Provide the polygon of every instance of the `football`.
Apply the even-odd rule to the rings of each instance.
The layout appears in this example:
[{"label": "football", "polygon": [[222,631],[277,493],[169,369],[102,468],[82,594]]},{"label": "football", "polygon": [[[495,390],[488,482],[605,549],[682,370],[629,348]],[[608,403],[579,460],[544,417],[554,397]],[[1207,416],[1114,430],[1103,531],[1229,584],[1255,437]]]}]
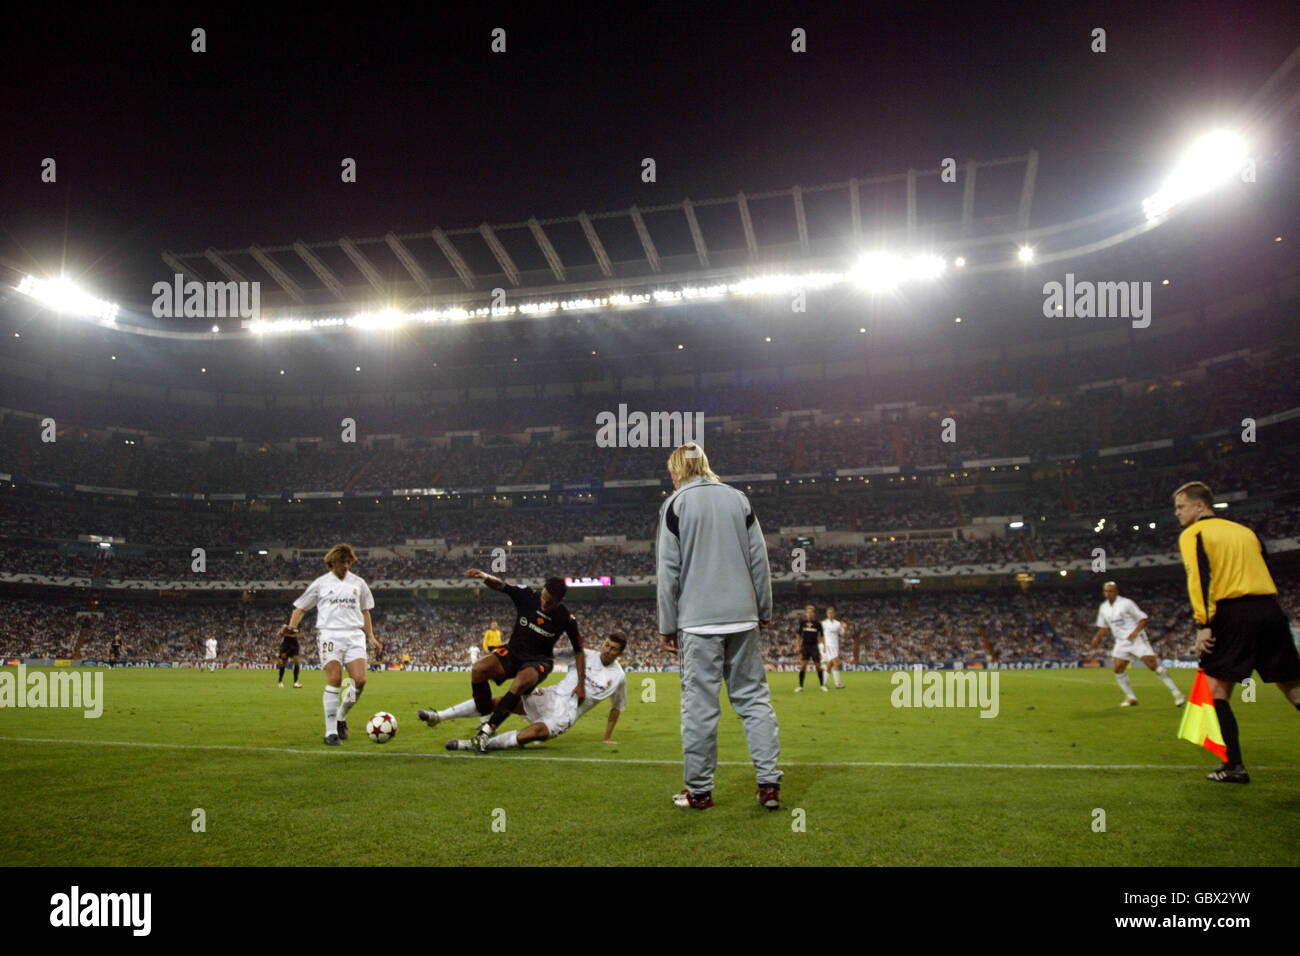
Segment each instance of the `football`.
[{"label": "football", "polygon": [[396,718],[391,714],[380,712],[371,717],[367,725],[366,731],[369,738],[376,743],[386,743],[396,735],[398,727]]}]

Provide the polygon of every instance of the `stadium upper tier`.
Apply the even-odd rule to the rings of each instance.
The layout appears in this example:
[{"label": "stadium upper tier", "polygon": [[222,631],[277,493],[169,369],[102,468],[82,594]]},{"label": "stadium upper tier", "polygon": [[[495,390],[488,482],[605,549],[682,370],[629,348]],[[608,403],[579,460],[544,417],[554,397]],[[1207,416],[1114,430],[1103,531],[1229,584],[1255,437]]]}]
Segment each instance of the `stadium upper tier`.
[{"label": "stadium upper tier", "polygon": [[[705,419],[704,444],[715,470],[722,474],[833,475],[837,469],[944,465],[975,460],[1085,454],[1102,449],[1217,432],[1238,438],[1245,419],[1262,420],[1300,405],[1295,383],[1300,375],[1300,355],[1238,356],[1174,379],[1108,383],[1098,387],[1019,398],[1005,396],[889,408],[853,406],[862,384],[853,378],[823,384],[817,413],[763,419],[756,411],[725,421]],[[163,441],[161,436],[85,431],[73,419],[55,420],[58,438],[51,443],[46,422],[30,401],[20,403],[29,414],[6,413],[0,427],[0,472],[39,480],[185,494],[352,491],[427,488],[471,488],[664,478],[668,447],[607,447],[597,434],[596,415],[609,410],[606,398],[591,397],[570,417],[552,417],[553,432],[449,438],[441,423],[405,421],[406,431],[378,433],[400,424],[391,420],[374,425],[359,411],[356,442],[345,442],[338,427],[308,441],[271,444]],[[633,410],[694,411],[691,402],[648,393],[630,396]],[[1273,425],[1272,445],[1291,426]],[[762,387],[742,391],[758,398]],[[708,392],[693,396],[705,404]]]},{"label": "stadium upper tier", "polygon": [[[521,545],[579,541],[588,536],[623,535],[632,540],[652,538],[663,489],[626,489],[616,501],[595,501],[613,494],[478,496],[463,498],[313,500],[309,502],[184,502],[82,494],[0,484],[0,536],[74,540],[77,535],[97,534],[160,547],[189,540],[209,546],[237,548],[274,541],[289,547],[317,547],[322,540],[348,540],[359,545],[390,545],[409,539],[443,538],[449,546],[512,540]],[[978,517],[1022,515],[1030,521],[1078,518],[1077,528],[1125,513],[1154,512],[1160,521],[1169,521],[1169,492],[1193,476],[1219,491],[1261,499],[1300,488],[1300,445],[1280,450],[1250,448],[1216,461],[1170,454],[1164,464],[1127,464],[1110,473],[1079,465],[1034,478],[1029,471],[985,470],[950,479],[946,473],[917,482],[885,478],[871,485],[861,482],[755,485],[748,493],[766,531],[819,525],[833,531],[881,531],[959,527]]]},{"label": "stadium upper tier", "polygon": [[[1170,521],[1153,529],[1147,526],[1114,528],[1095,533],[1020,534],[981,538],[952,537],[940,539],[881,540],[859,545],[835,546],[805,545],[805,569],[813,572],[855,569],[964,568],[980,565],[1021,566],[1043,561],[1059,567],[1092,555],[1092,548],[1103,547],[1110,563],[1176,551],[1177,530]],[[48,548],[15,547],[0,537],[0,566],[6,573],[108,580],[195,581],[190,549],[167,548],[165,540],[142,556],[126,556],[117,552],[75,553]],[[509,550],[507,564],[512,579],[542,579],[556,573],[574,577],[654,575],[654,555],[648,551],[625,552],[611,546],[575,554],[557,555]],[[203,580],[237,582],[308,582],[325,571],[320,557],[261,556],[252,551],[224,557],[215,550],[206,560]],[[460,578],[471,565],[491,567],[493,556],[485,545],[482,551],[454,557],[423,552],[407,557],[368,553],[355,570],[371,581],[407,581]],[[1249,523],[1265,541],[1300,535],[1299,505],[1252,518]],[[790,566],[790,541],[769,550],[769,564],[779,574]],[[335,539],[317,534],[314,550]]]},{"label": "stadium upper tier", "polygon": [[[1030,323],[1020,333],[986,341],[964,325],[945,329],[890,355],[862,319],[846,318],[850,339],[813,348],[778,337],[761,361],[738,352],[746,332],[686,324],[726,361],[718,372],[690,364],[655,371],[648,355],[631,354],[626,375],[549,360],[554,341],[543,336],[508,348],[483,347],[465,359],[474,366],[466,381],[450,389],[440,381],[441,363],[429,362],[424,379],[396,385],[387,371],[393,359],[350,359],[345,369],[331,369],[327,355],[305,370],[261,352],[222,358],[157,354],[102,344],[87,356],[48,345],[49,355],[25,355],[36,329],[0,342],[0,405],[87,427],[136,429],[166,438],[199,440],[216,435],[271,442],[309,436],[338,436],[342,417],[356,419],[359,438],[390,434],[433,439],[454,431],[478,430],[485,435],[503,435],[531,427],[593,428],[596,414],[625,402],[630,409],[691,411],[710,416],[769,419],[801,408],[853,415],[879,405],[962,403],[976,396],[1013,394],[1028,401],[1058,396],[1097,381],[1175,379],[1216,357],[1250,348],[1294,353],[1293,309],[1278,305],[1229,320],[1185,326],[1186,334],[1171,334],[1164,325],[1140,333],[1126,327],[1075,325],[1050,353],[1029,350],[1052,336]],[[268,387],[253,392],[221,385],[219,361],[236,368],[269,361]],[[524,377],[515,361],[539,364],[534,381]],[[658,341],[670,343],[685,336],[670,329],[657,332]],[[704,346],[694,344],[680,354],[682,362]],[[506,354],[503,369],[493,363]],[[414,345],[401,354],[423,351]]]}]

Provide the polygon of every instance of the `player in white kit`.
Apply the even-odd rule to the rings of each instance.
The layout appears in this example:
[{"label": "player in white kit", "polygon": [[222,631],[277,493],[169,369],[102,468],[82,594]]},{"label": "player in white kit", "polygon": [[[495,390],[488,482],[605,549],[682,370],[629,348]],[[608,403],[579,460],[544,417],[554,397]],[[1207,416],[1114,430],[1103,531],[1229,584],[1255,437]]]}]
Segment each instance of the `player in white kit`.
[{"label": "player in white kit", "polygon": [[840,645],[845,629],[845,623],[837,619],[834,606],[828,606],[826,610],[826,617],[821,623],[822,634],[821,643],[821,653],[822,659],[825,664],[828,675],[833,675],[834,685],[837,689],[844,689],[840,677]]},{"label": "player in white kit", "polygon": [[[516,703],[515,713],[525,716],[531,723],[521,730],[503,733],[488,739],[487,750],[509,749],[559,736],[569,729],[601,700],[610,699],[611,707],[602,743],[617,744],[612,735],[620,714],[627,706],[626,675],[617,660],[626,648],[627,638],[619,632],[611,632],[598,650],[585,649],[585,699],[579,704],[576,695],[578,676],[576,669],[572,670],[558,684],[536,689]],[[417,715],[431,727],[444,720],[478,715],[476,704],[471,698],[444,711],[420,710]],[[472,742],[468,740],[449,740],[447,750],[472,750]],[[556,661],[576,659],[571,649],[555,649]]]},{"label": "player in white kit", "polygon": [[218,641],[214,638],[210,637],[205,642],[205,652],[204,661],[208,666],[208,670],[211,672],[215,671],[215,664],[217,656]]},{"label": "player in white kit", "polygon": [[1186,700],[1164,668],[1160,665],[1146,636],[1147,617],[1132,600],[1120,596],[1117,584],[1112,580],[1103,585],[1104,599],[1099,608],[1096,624],[1098,631],[1092,643],[1095,647],[1108,631],[1114,636],[1115,644],[1112,654],[1116,679],[1127,698],[1120,706],[1127,707],[1138,704],[1126,671],[1130,663],[1143,662],[1173,693],[1175,706],[1181,706]]},{"label": "player in white kit", "polygon": [[[349,571],[357,556],[350,545],[340,544],[332,547],[324,559],[329,572],[316,579],[294,603],[290,623],[280,631],[280,637],[297,636],[298,626],[306,611],[316,607],[319,652],[327,683],[323,696],[325,723],[325,745],[337,745],[348,736],[346,715],[359,698],[365,687],[368,661],[367,642],[379,652],[383,647],[374,636],[370,613],[375,603],[366,581]],[[346,666],[349,676],[349,686],[342,688],[342,670]]]}]

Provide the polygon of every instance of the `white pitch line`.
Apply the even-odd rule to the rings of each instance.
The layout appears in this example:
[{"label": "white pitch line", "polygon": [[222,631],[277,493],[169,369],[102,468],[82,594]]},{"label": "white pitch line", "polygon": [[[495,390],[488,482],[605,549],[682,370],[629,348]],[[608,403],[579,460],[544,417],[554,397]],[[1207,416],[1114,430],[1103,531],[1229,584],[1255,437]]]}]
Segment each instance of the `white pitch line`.
[{"label": "white pitch line", "polygon": [[[183,744],[151,742],[14,737],[0,736],[0,742],[36,743],[81,746],[108,746],[162,749],[197,750],[224,750],[244,752],[336,756],[432,758],[457,760],[472,759],[470,754],[436,753],[415,753],[398,751],[301,749],[228,745]],[[781,767],[905,768],[938,769],[1135,770],[1173,770],[1182,771],[1204,769],[1204,765],[1094,764],[998,763],[926,762],[848,762],[782,761]],[[682,766],[680,760],[573,757],[535,754],[514,762],[535,761],[639,765]],[[1300,766],[1258,766],[1259,770],[1300,771]],[[750,761],[719,761],[718,766],[752,766]]]}]

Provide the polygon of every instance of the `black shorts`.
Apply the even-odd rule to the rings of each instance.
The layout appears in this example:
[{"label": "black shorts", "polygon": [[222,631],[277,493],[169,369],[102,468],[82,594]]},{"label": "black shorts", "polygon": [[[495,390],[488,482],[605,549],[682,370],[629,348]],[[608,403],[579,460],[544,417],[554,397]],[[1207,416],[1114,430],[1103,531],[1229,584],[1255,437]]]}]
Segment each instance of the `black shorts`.
[{"label": "black shorts", "polygon": [[1240,682],[1257,670],[1261,680],[1268,683],[1300,680],[1300,658],[1290,632],[1289,622],[1273,596],[1247,596],[1218,602],[1214,619],[1210,626],[1216,643],[1213,649],[1199,660],[1207,675],[1226,681]]},{"label": "black shorts", "polygon": [[294,638],[284,638],[282,642],[280,650],[280,659],[285,659],[300,655],[300,647],[298,639]]},{"label": "black shorts", "polygon": [[547,658],[525,657],[516,651],[512,651],[508,645],[494,648],[492,653],[499,658],[505,670],[506,678],[495,680],[498,685],[515,678],[521,670],[532,667],[538,670],[538,677],[534,686],[540,685],[553,671],[553,659]]},{"label": "black shorts", "polygon": [[119,656],[119,651],[115,648],[110,647],[110,660],[116,660]]},{"label": "black shorts", "polygon": [[808,662],[821,663],[820,647],[816,644],[804,644],[801,649],[801,658],[803,662]]}]

